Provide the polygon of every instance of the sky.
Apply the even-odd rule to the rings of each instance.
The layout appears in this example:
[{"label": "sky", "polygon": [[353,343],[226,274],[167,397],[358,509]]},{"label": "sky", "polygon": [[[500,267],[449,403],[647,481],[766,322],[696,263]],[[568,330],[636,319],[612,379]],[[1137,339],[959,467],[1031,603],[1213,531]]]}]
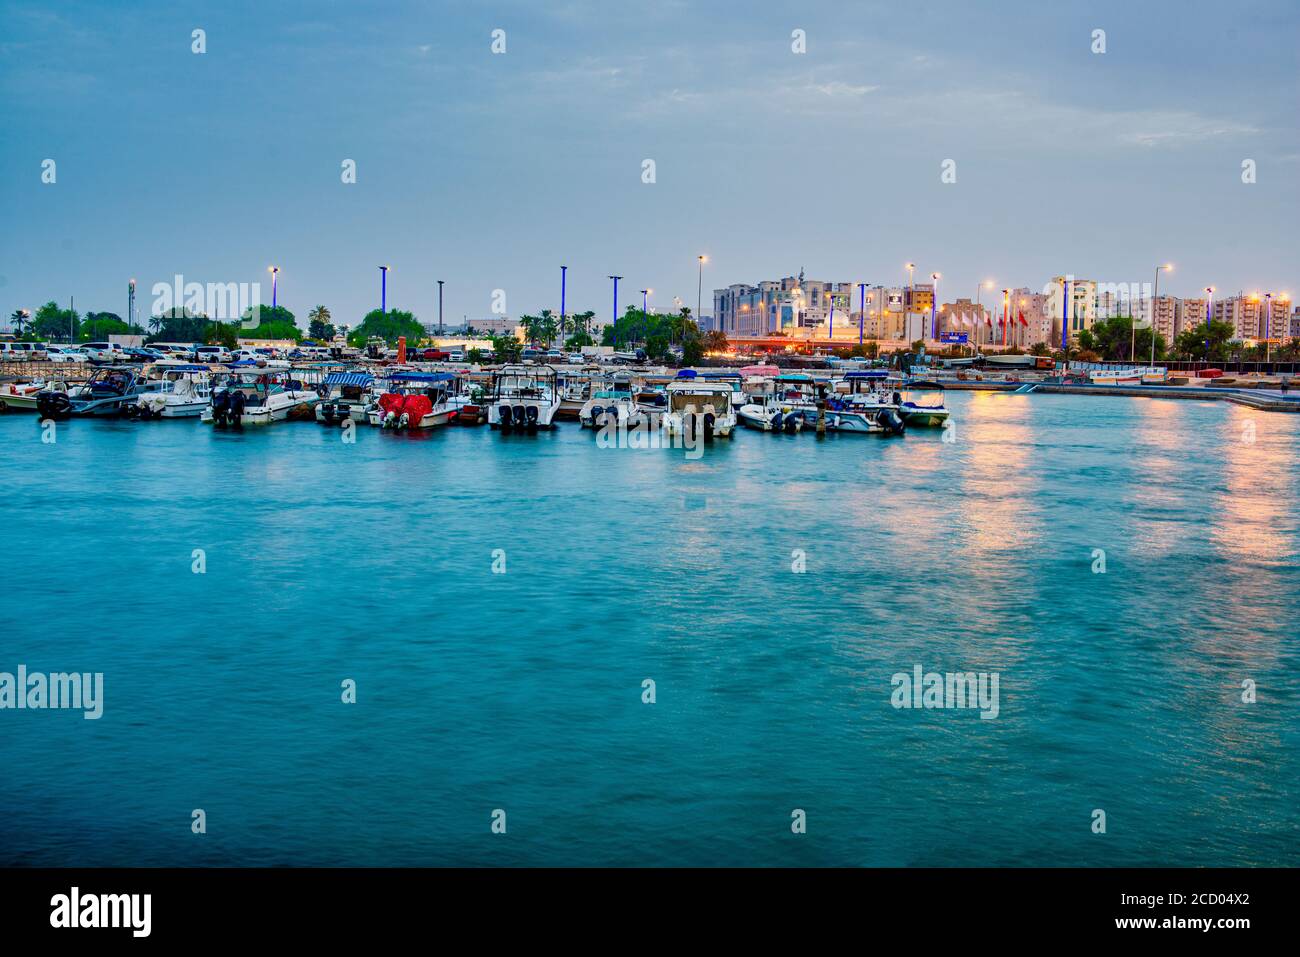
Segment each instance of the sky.
[{"label": "sky", "polygon": [[[979,282],[1037,288],[1061,273],[1106,282],[1149,282],[1157,263],[1173,262],[1160,290],[1190,296],[1204,288],[1299,292],[1296,214],[1300,206],[1300,3],[1290,0],[1140,2],[649,2],[349,3],[0,2],[0,319],[51,300],[125,315],[127,279],[137,278],[143,315],[155,282],[263,282],[262,301],[270,301],[268,265],[280,266],[279,301],[299,317],[319,303],[350,325],[379,304],[379,264],[390,264],[388,304],[437,321],[437,279],[445,280],[445,321],[491,316],[495,294],[510,316],[560,307],[560,265],[568,265],[568,311],[613,309],[611,274],[619,274],[622,307],[651,287],[651,306],[696,305],[698,256],[704,253],[704,313],[715,287],[797,274],[833,281],[904,283],[909,260],[920,275],[941,272],[941,300],[974,295]],[[206,53],[193,53],[193,30],[205,30]],[[1242,161],[1254,160],[1256,182],[1242,183]],[[356,162],[356,183],[341,181],[344,161]],[[55,183],[42,182],[44,160],[54,159]],[[945,159],[955,163],[956,182],[941,181]],[[493,53],[493,30],[504,31],[505,52]],[[1093,53],[1095,30],[1105,30],[1105,53]]]}]

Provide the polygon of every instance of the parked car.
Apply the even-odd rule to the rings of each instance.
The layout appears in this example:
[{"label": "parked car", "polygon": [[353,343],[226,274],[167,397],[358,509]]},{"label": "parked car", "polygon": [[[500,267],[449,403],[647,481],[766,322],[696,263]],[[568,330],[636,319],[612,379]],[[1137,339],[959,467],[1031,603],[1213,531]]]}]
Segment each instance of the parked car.
[{"label": "parked car", "polygon": [[5,358],[21,361],[45,360],[48,355],[46,343],[25,341],[14,341],[3,343],[8,347],[5,351]]},{"label": "parked car", "polygon": [[231,361],[231,354],[225,347],[213,345],[202,345],[194,348],[191,358],[194,362],[209,363],[225,363]]},{"label": "parked car", "polygon": [[586,358],[580,353],[570,353],[567,358],[567,361],[571,364],[583,364],[586,362]]},{"label": "parked car", "polygon": [[144,363],[157,361],[165,357],[165,353],[149,348],[142,348],[128,347],[123,350],[125,354],[126,361],[131,362],[139,362]]},{"label": "parked car", "polygon": [[68,362],[83,363],[88,361],[86,353],[82,348],[76,346],[60,345],[50,345],[46,347],[48,360],[55,362]]},{"label": "parked car", "polygon": [[465,361],[465,354],[462,350],[456,349],[448,351],[448,361],[457,363]]},{"label": "parked car", "polygon": [[89,342],[82,345],[88,360],[93,363],[100,364],[108,364],[126,361],[126,354],[121,347],[112,343],[111,342]]}]

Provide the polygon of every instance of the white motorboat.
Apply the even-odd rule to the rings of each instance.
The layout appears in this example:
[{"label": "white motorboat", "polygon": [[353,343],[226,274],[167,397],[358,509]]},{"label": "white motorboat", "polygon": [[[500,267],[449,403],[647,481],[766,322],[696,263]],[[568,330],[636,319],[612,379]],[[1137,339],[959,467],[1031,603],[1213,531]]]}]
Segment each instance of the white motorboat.
[{"label": "white motorboat", "polygon": [[662,427],[670,435],[702,436],[707,439],[716,436],[729,437],[738,421],[732,402],[737,393],[731,383],[702,379],[691,370],[684,370],[666,388],[667,406],[662,416]]},{"label": "white motorboat", "polygon": [[292,418],[311,418],[321,395],[299,378],[300,370],[258,367],[232,370],[225,382],[212,389],[210,404],[202,410],[201,421],[219,426],[252,424],[259,425],[282,421]]},{"label": "white motorboat", "polygon": [[532,430],[552,427],[555,415],[562,402],[557,386],[557,372],[548,365],[511,364],[503,366],[493,374],[492,392],[488,408],[488,420],[491,427],[506,430]]},{"label": "white motorboat", "polygon": [[363,424],[368,421],[368,411],[376,399],[371,390],[375,380],[372,374],[361,372],[330,372],[323,382],[325,394],[315,408],[315,417],[317,422],[330,425],[340,424],[351,421],[355,424]]},{"label": "white motorboat", "polygon": [[804,423],[802,411],[789,404],[783,404],[778,397],[769,395],[751,396],[750,401],[736,410],[737,422],[749,428],[766,432],[782,432],[790,434],[799,433]]},{"label": "white motorboat", "polygon": [[379,396],[367,413],[371,425],[387,429],[424,429],[445,425],[452,421],[470,400],[462,391],[460,378],[454,373],[405,371],[391,374],[388,378],[389,388]]},{"label": "white motorboat", "polygon": [[209,367],[204,365],[167,363],[156,366],[153,370],[160,375],[162,390],[141,395],[133,406],[128,407],[128,414],[138,419],[199,417],[210,402],[211,386],[211,375]]},{"label": "white motorboat", "polygon": [[68,386],[63,380],[50,380],[39,378],[28,382],[18,383],[7,383],[0,386],[0,413],[7,411],[37,411],[37,396],[43,391],[67,392]]},{"label": "white motorboat", "polygon": [[637,408],[630,376],[617,374],[611,377],[592,381],[592,391],[589,398],[579,410],[578,417],[582,427],[598,428],[608,425],[626,427],[637,419]]}]

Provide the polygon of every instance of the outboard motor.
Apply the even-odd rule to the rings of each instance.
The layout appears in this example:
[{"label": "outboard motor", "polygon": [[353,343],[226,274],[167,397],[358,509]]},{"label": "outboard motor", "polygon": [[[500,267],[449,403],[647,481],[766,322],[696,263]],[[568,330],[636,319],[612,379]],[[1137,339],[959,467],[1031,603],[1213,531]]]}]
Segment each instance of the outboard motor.
[{"label": "outboard motor", "polygon": [[509,405],[503,402],[498,406],[499,422],[500,429],[508,430],[511,428],[511,409]]},{"label": "outboard motor", "polygon": [[704,437],[706,441],[711,440],[714,434],[716,418],[713,412],[706,412],[703,416]]},{"label": "outboard motor", "polygon": [[773,417],[771,421],[772,431],[781,431],[783,426],[784,419],[784,415],[782,412],[778,411]]},{"label": "outboard motor", "polygon": [[36,402],[41,418],[59,419],[66,418],[71,412],[71,401],[66,393],[54,391],[42,391],[37,394]]},{"label": "outboard motor", "polygon": [[323,422],[327,424],[333,424],[336,420],[336,412],[334,403],[330,402],[326,402],[321,405]]},{"label": "outboard motor", "polygon": [[900,392],[896,391],[892,395],[892,403],[897,406],[902,406],[902,397]]},{"label": "outboard motor", "polygon": [[883,409],[879,414],[877,420],[888,435],[902,435],[905,430],[905,422],[899,413],[893,409]]},{"label": "outboard motor", "polygon": [[800,421],[798,413],[793,411],[785,416],[783,424],[784,431],[789,434],[793,434],[798,430]]},{"label": "outboard motor", "polygon": [[229,403],[229,414],[231,423],[237,427],[242,427],[242,416],[245,409],[247,400],[243,390],[237,390],[230,394]]},{"label": "outboard motor", "polygon": [[[527,427],[534,430],[538,425],[539,411],[537,406],[528,406],[523,408],[524,413],[526,417]],[[516,415],[520,411],[519,407],[516,408]]]},{"label": "outboard motor", "polygon": [[406,429],[409,426],[410,418],[408,413],[403,412],[397,421],[396,428],[400,430]]},{"label": "outboard motor", "polygon": [[230,394],[225,388],[212,393],[211,398],[212,415],[214,424],[222,426],[226,425],[230,401]]}]

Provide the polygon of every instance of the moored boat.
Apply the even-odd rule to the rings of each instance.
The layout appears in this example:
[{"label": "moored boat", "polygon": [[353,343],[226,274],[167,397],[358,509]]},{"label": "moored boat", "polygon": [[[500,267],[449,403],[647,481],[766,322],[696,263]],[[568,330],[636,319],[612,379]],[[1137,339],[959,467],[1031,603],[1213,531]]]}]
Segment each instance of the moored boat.
[{"label": "moored boat", "polygon": [[488,408],[488,421],[491,426],[505,431],[527,431],[552,427],[561,400],[557,386],[557,373],[550,365],[511,364],[503,366],[493,374],[491,399]]}]

